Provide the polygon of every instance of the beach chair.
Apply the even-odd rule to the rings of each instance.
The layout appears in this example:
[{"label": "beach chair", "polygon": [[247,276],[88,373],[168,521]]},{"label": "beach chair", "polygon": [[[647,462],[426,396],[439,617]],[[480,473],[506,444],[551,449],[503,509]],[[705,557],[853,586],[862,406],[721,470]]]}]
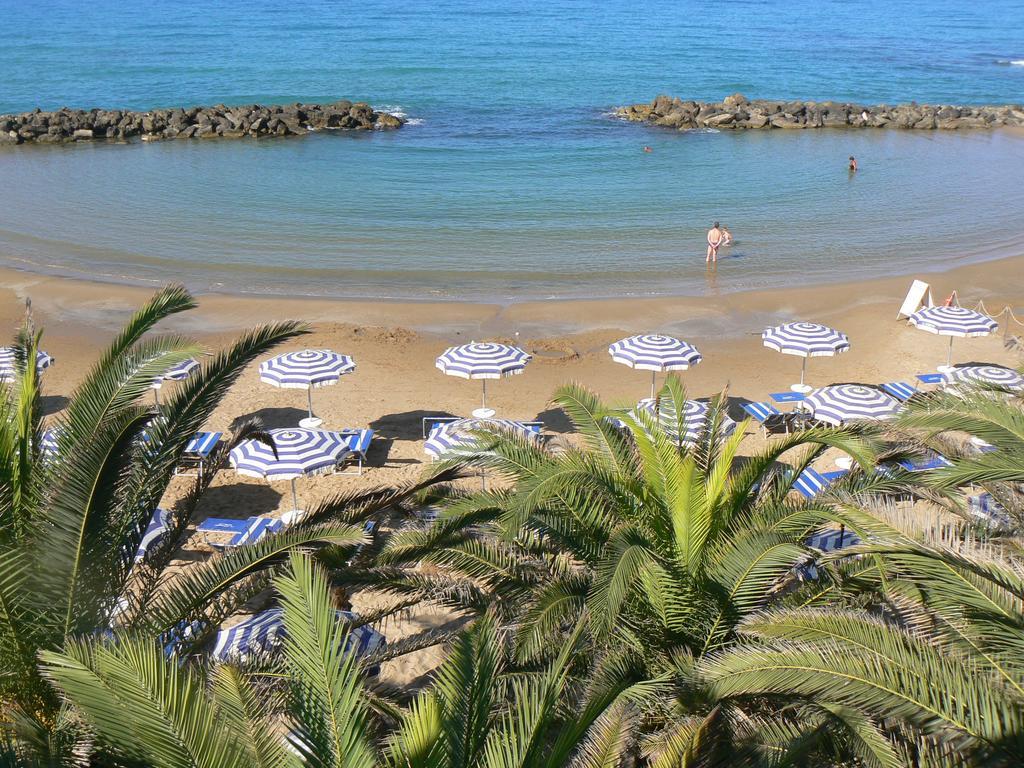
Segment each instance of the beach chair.
[{"label": "beach chair", "polygon": [[917,374],[915,378],[923,384],[935,386],[941,385],[943,382],[943,373],[933,372],[931,373]]},{"label": "beach chair", "polygon": [[808,499],[813,498],[824,490],[838,478],[849,473],[847,469],[821,473],[808,466],[795,480],[792,487]]},{"label": "beach chair", "polygon": [[915,395],[920,393],[918,389],[914,386],[905,382],[899,381],[886,383],[881,385],[883,391],[900,401],[905,402]]},{"label": "beach chair", "polygon": [[[373,429],[365,428],[363,429],[343,429],[338,432],[343,436],[347,449],[335,468],[334,473],[342,475],[361,475],[366,459],[366,455],[375,434]],[[353,461],[357,468],[353,471],[339,471],[346,465]]]},{"label": "beach chair", "polygon": [[991,493],[985,492],[967,497],[968,512],[973,516],[982,520],[996,528],[1006,528],[1010,526],[1011,520],[1003,507],[995,499]]},{"label": "beach chair", "polygon": [[[254,615],[227,629],[221,629],[217,634],[211,654],[212,658],[218,661],[244,661],[252,657],[268,656],[278,650],[285,639],[286,633],[282,608],[270,608]],[[347,634],[343,651],[361,657],[383,648],[387,643],[385,636],[370,626],[352,626]],[[337,620],[353,623],[358,622],[359,616],[351,612],[338,610],[336,614]],[[375,666],[367,670],[369,674],[376,675],[380,668]]]},{"label": "beach chair", "polygon": [[185,476],[196,476],[202,479],[211,455],[219,444],[223,435],[219,432],[199,432],[187,444],[178,466],[175,469],[175,474]]},{"label": "beach chair", "polygon": [[[809,547],[819,550],[823,553],[833,552],[862,543],[861,539],[856,533],[847,530],[842,526],[837,529],[830,529],[817,532],[807,539],[805,544]],[[798,569],[799,576],[803,579],[809,580],[816,579],[818,575],[818,567],[814,564],[808,564]]]},{"label": "beach chair", "polygon": [[908,458],[895,462],[898,466],[909,472],[922,472],[941,468],[951,466],[951,462],[939,454],[930,452],[924,456],[919,458]]},{"label": "beach chair", "polygon": [[285,520],[255,516],[244,519],[218,518],[208,518],[197,527],[197,531],[204,533],[231,533],[231,538],[226,542],[210,542],[210,546],[219,550],[225,550],[258,542],[268,534],[277,532],[283,529],[285,525]]},{"label": "beach chair", "polygon": [[796,412],[782,413],[774,405],[764,402],[751,402],[742,404],[743,410],[756,421],[762,428],[765,438],[771,433],[785,432],[787,435],[792,430],[801,428],[806,422],[806,415]]},{"label": "beach chair", "polygon": [[157,507],[141,539],[133,560],[136,564],[144,561],[148,554],[150,548],[159,544],[170,530],[170,517],[169,512]]}]

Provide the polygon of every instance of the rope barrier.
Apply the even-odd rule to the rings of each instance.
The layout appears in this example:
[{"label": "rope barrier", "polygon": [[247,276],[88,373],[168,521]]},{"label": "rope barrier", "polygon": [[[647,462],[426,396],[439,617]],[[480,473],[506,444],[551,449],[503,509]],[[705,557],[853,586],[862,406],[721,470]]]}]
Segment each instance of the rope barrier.
[{"label": "rope barrier", "polygon": [[[975,310],[995,319],[1000,318],[1004,315],[1008,315],[1010,321],[1024,327],[1024,323],[1015,315],[1011,307],[1007,305],[998,313],[993,313],[989,311],[985,305],[983,300],[979,300]],[[1003,339],[1005,343],[1009,336],[1010,329],[1008,323],[1004,322],[1002,323],[1004,330]]]}]

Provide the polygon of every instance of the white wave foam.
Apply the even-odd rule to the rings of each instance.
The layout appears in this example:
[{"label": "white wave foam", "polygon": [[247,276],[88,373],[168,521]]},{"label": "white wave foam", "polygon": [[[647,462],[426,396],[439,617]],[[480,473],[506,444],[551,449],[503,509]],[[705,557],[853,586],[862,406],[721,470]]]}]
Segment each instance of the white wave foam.
[{"label": "white wave foam", "polygon": [[407,114],[400,105],[383,105],[376,108],[379,111],[386,112],[402,119],[407,119]]},{"label": "white wave foam", "polygon": [[421,125],[426,121],[422,118],[412,118],[406,120],[406,125],[411,126],[416,126]]},{"label": "white wave foam", "polygon": [[1013,60],[1001,59],[996,61],[997,64],[1007,66],[1024,66],[1024,59]]}]

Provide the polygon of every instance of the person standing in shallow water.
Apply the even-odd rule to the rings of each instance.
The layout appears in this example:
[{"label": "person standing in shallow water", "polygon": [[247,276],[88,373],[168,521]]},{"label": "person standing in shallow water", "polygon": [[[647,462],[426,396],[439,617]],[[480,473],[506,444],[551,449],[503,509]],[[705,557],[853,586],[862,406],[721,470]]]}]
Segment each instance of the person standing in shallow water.
[{"label": "person standing in shallow water", "polygon": [[850,156],[849,159],[848,170],[851,172],[856,172],[858,169],[857,162],[854,156]]},{"label": "person standing in shallow water", "polygon": [[723,233],[717,220],[707,234],[707,242],[708,246],[707,250],[706,263],[717,263],[718,250],[722,243],[723,239]]}]

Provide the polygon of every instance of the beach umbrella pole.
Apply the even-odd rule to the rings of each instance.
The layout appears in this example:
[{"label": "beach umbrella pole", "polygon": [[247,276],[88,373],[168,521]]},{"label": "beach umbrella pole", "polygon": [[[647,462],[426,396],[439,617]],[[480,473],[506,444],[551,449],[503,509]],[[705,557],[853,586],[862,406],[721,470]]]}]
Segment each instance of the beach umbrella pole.
[{"label": "beach umbrella pole", "polygon": [[316,429],[320,427],[323,421],[315,416],[314,417],[312,403],[312,383],[307,388],[307,399],[308,417],[299,421],[299,425],[304,428],[312,429]]},{"label": "beach umbrella pole", "polygon": [[291,482],[291,489],[293,500],[293,511],[297,512],[299,509],[297,497],[296,483],[296,479],[292,477]]},{"label": "beach umbrella pole", "polygon": [[653,400],[655,399],[656,385],[656,371],[652,371],[651,380],[651,399]]},{"label": "beach umbrella pole", "polygon": [[485,378],[481,380],[482,382],[482,396],[481,407],[473,412],[473,416],[477,418],[489,418],[494,416],[494,411],[487,406],[487,379]]},{"label": "beach umbrella pole", "polygon": [[159,388],[153,387],[155,405],[156,405],[158,409],[160,405],[159,394]]},{"label": "beach umbrella pole", "polygon": [[791,386],[791,390],[796,392],[805,393],[809,392],[812,388],[805,384],[805,379],[807,360],[807,356],[804,356],[802,360],[800,379],[799,384]]}]

